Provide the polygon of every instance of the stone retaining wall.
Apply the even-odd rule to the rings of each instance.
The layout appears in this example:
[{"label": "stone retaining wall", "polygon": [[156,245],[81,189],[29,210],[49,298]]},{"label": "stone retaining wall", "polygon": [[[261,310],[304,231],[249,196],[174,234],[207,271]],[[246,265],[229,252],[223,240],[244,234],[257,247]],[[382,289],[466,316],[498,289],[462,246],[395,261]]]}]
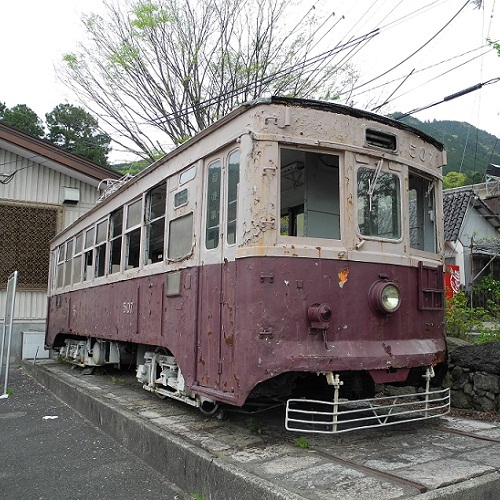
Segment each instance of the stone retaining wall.
[{"label": "stone retaining wall", "polygon": [[451,389],[451,406],[456,408],[469,409],[480,411],[500,411],[500,342],[490,342],[479,345],[464,345],[450,349],[450,358],[448,378],[448,382]]}]

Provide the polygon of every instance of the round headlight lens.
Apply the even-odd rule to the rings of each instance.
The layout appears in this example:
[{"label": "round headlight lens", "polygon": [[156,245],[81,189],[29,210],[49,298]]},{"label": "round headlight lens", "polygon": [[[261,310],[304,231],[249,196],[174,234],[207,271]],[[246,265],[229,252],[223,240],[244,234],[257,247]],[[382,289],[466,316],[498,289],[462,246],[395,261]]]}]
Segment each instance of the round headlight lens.
[{"label": "round headlight lens", "polygon": [[389,313],[396,311],[400,305],[400,293],[397,287],[393,284],[387,284],[382,290],[380,297],[382,306],[385,311]]}]

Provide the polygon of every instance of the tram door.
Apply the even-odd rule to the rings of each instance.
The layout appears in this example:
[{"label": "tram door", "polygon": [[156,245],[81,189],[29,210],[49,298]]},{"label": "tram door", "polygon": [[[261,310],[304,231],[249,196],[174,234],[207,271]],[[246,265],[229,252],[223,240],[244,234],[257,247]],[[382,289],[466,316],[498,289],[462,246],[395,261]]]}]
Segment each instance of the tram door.
[{"label": "tram door", "polygon": [[234,329],[236,309],[234,305],[234,294],[236,282],[235,265],[239,171],[239,151],[234,150],[207,161],[205,167],[204,212],[200,242],[201,263],[200,267],[199,308],[197,340],[197,383],[201,386],[213,388],[217,390],[230,393],[234,391],[233,358]]}]

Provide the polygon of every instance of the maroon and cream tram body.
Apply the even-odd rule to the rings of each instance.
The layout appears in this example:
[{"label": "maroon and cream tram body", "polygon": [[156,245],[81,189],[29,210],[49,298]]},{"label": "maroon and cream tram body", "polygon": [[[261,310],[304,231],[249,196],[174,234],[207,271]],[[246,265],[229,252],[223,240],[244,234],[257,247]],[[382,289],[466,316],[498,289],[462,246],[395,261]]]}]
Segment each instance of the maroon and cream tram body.
[{"label": "maroon and cream tram body", "polygon": [[[375,384],[425,385],[427,394],[432,375],[444,372],[446,357],[444,324],[443,247],[441,168],[446,161],[442,145],[423,133],[390,119],[347,107],[322,102],[272,97],[243,105],[130,180],[59,235],[52,241],[46,345],[82,367],[136,362],[138,379],[148,391],[179,399],[211,412],[220,404],[240,406],[255,398],[279,398],[307,405],[297,415],[320,421],[324,412],[315,410],[314,402],[334,405],[325,412],[337,418],[338,405],[347,400],[372,398]],[[290,429],[294,428],[293,403],[286,411]],[[433,416],[426,399],[425,417]],[[448,408],[446,394],[439,408]]]}]

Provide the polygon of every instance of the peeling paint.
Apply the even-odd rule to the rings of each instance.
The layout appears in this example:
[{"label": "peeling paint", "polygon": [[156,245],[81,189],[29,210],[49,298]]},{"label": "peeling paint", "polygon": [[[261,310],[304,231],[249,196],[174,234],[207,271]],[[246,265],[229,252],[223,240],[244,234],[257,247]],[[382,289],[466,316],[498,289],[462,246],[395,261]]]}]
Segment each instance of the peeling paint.
[{"label": "peeling paint", "polygon": [[347,268],[345,268],[338,273],[339,281],[339,287],[342,288],[347,281],[348,279],[349,269]]}]

